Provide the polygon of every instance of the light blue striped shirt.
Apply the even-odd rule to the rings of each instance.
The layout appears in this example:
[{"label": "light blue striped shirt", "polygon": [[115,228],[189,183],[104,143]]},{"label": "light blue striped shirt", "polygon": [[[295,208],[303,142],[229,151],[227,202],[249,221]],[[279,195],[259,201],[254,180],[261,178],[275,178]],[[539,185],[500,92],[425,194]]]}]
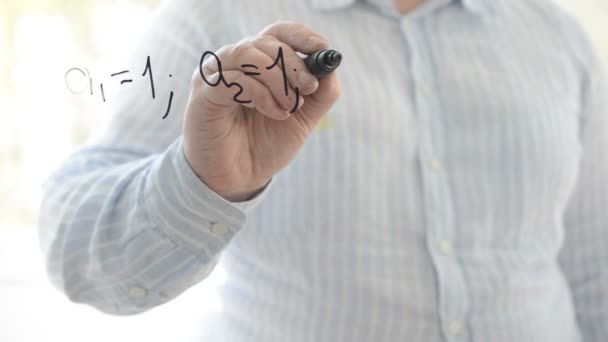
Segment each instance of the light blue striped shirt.
[{"label": "light blue striped shirt", "polygon": [[[140,77],[108,99],[106,121],[83,148],[72,155],[47,181],[40,216],[40,239],[52,281],[74,301],[87,303],[112,314],[135,314],[165,303],[203,280],[219,261],[227,276],[217,295],[223,309],[200,323],[200,341],[406,341],[547,342],[608,341],[608,87],[598,59],[578,24],[548,0],[431,0],[405,16],[399,15],[388,0],[298,0],[171,0],[163,5],[126,69],[143,71],[147,55],[151,56],[157,99],[151,100],[149,80]],[[189,167],[182,153],[181,126],[191,78],[203,53],[252,35],[277,19],[301,22],[322,33],[345,58],[338,72],[344,93],[292,163],[274,177],[270,185],[252,201],[228,203],[203,185]],[[175,93],[170,115],[162,121],[170,91]]]}]

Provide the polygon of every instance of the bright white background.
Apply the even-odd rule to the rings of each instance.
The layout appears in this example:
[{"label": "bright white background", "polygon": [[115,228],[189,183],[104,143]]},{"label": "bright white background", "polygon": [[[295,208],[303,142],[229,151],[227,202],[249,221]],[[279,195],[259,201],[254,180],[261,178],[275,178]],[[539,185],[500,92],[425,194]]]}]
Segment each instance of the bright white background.
[{"label": "bright white background", "polygon": [[[119,63],[134,44],[160,0],[40,0],[18,1],[3,0],[0,4],[0,342],[23,341],[195,341],[196,325],[209,311],[222,309],[214,298],[214,288],[223,278],[221,271],[170,303],[147,313],[129,317],[115,317],[102,314],[86,306],[70,303],[49,284],[44,273],[37,240],[35,224],[40,185],[45,176],[85,139],[103,103],[96,97],[72,94],[66,89],[63,76],[66,70],[74,66],[87,66],[100,74],[109,66],[120,69]],[[594,40],[602,56],[608,61],[608,0],[559,0],[577,15]]]}]

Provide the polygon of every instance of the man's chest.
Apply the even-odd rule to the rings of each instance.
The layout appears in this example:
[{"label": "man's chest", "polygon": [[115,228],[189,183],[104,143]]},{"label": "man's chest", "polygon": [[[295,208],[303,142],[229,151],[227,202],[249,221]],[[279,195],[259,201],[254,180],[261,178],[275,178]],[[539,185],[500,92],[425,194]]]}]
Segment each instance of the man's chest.
[{"label": "man's chest", "polygon": [[[515,225],[535,211],[538,222],[546,221],[564,201],[574,181],[580,153],[579,138],[580,77],[570,59],[561,52],[558,39],[539,28],[535,35],[546,35],[543,45],[536,44],[538,37],[531,38],[511,33],[508,23],[466,22],[465,14],[454,11],[452,15],[400,21],[386,18],[361,4],[345,11],[321,13],[305,8],[261,11],[226,33],[226,40],[257,33],[264,26],[280,18],[303,22],[327,37],[331,47],[340,51],[345,58],[338,71],[344,94],[309,139],[295,161],[278,175],[275,192],[282,202],[324,218],[344,212],[343,219],[375,225],[380,217],[425,216],[421,213],[443,215],[457,212],[466,219],[487,223],[500,216],[505,226]],[[303,215],[302,220],[312,220],[311,216]],[[516,209],[501,213],[509,207]]]}]

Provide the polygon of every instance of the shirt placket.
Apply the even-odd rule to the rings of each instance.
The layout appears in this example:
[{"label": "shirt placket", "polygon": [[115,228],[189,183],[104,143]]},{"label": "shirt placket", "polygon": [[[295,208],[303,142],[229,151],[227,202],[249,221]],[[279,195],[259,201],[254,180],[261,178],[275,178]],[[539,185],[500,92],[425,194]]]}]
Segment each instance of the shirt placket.
[{"label": "shirt placket", "polygon": [[469,341],[466,316],[470,310],[470,289],[467,285],[465,271],[458,253],[458,240],[461,236],[456,218],[452,190],[450,183],[449,166],[446,162],[445,147],[445,136],[446,130],[444,116],[448,114],[442,104],[441,86],[437,76],[436,59],[429,41],[431,37],[425,26],[425,21],[430,20],[428,16],[422,17],[400,18],[401,31],[408,50],[410,79],[416,111],[418,135],[418,164],[424,204],[427,248],[432,260],[436,277],[438,293],[438,312],[442,331],[446,341]]}]

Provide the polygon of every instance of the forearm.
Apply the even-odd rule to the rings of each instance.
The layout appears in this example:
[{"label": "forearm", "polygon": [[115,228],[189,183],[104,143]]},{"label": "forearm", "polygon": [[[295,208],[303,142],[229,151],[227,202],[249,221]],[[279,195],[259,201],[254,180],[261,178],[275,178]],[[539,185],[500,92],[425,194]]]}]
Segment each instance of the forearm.
[{"label": "forearm", "polygon": [[245,221],[244,203],[239,207],[225,201],[205,187],[189,169],[181,150],[181,140],[177,139],[164,153],[148,155],[143,151],[139,153],[97,147],[79,152],[70,158],[64,167],[47,182],[40,217],[41,244],[46,258],[48,271],[53,282],[74,301],[88,303],[103,311],[116,314],[128,314],[141,312],[170,300],[201,280],[212,270],[219,254]]}]

